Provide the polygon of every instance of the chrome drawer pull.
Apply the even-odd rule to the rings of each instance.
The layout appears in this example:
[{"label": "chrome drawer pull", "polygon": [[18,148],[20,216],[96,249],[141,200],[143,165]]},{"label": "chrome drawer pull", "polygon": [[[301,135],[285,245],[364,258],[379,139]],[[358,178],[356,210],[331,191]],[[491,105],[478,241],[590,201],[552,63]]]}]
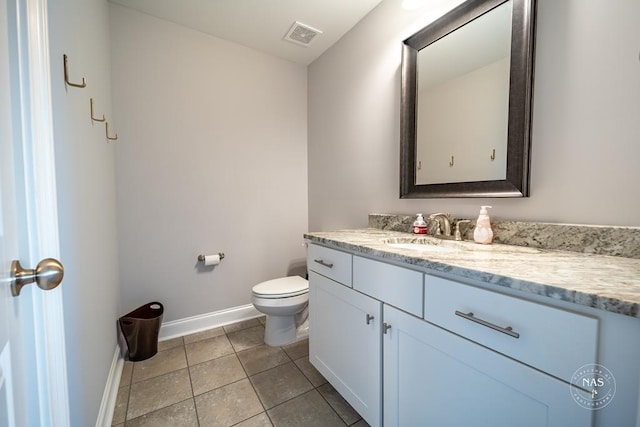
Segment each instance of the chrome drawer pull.
[{"label": "chrome drawer pull", "polygon": [[520,334],[512,330],[511,326],[506,327],[502,327],[481,319],[474,316],[474,312],[465,313],[459,312],[461,311],[456,310],[455,315],[462,317],[466,319],[482,325],[488,327],[497,331],[508,335],[514,338],[519,338]]},{"label": "chrome drawer pull", "polygon": [[328,268],[333,268],[333,263],[328,263],[321,259],[314,259],[314,263],[315,262],[319,264]]}]

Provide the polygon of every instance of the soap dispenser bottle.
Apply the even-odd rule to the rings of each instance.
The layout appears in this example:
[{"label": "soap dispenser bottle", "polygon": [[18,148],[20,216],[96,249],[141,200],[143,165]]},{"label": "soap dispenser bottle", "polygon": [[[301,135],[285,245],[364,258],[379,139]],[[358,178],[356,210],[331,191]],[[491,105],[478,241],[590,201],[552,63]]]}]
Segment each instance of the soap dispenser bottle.
[{"label": "soap dispenser bottle", "polygon": [[491,244],[493,237],[493,232],[491,228],[490,219],[488,215],[487,208],[491,208],[491,206],[481,206],[481,208],[476,224],[474,231],[474,242],[482,244]]},{"label": "soap dispenser bottle", "polygon": [[412,232],[415,234],[426,234],[428,229],[427,224],[423,217],[423,213],[418,213],[416,219],[413,223],[412,228]]}]

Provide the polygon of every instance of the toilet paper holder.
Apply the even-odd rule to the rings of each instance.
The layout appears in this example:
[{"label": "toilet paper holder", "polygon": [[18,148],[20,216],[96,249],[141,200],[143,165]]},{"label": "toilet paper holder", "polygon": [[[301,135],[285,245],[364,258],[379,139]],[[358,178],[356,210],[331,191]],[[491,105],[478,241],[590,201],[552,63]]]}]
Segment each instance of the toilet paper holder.
[{"label": "toilet paper holder", "polygon": [[[205,255],[201,254],[202,255],[198,255],[198,261],[200,262],[204,262],[205,260]],[[220,260],[224,259],[225,256],[224,253],[220,252],[218,253]]]}]

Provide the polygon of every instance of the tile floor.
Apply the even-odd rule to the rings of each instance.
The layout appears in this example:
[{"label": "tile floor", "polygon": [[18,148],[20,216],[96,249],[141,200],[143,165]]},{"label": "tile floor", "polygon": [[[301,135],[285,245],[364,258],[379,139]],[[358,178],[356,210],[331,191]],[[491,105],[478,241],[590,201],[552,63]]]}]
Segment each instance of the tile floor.
[{"label": "tile floor", "polygon": [[310,363],[308,357],[308,340],[282,347],[270,347],[263,344],[264,330],[264,317],[201,332],[159,343],[158,352],[153,358],[140,362],[125,362],[112,425],[119,427],[163,426],[196,427],[221,426],[256,427],[270,426],[313,427],[349,426],[362,427],[369,426],[334,389]]}]

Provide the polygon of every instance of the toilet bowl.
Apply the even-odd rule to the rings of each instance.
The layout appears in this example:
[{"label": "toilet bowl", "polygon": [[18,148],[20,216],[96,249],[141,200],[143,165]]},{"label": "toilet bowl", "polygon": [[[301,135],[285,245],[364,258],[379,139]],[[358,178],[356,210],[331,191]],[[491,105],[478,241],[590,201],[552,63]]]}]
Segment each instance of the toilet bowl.
[{"label": "toilet bowl", "polygon": [[267,345],[274,346],[283,346],[308,337],[308,281],[299,276],[291,276],[271,280],[257,284],[252,289],[252,302],[255,308],[266,315],[265,336],[264,340]]}]

